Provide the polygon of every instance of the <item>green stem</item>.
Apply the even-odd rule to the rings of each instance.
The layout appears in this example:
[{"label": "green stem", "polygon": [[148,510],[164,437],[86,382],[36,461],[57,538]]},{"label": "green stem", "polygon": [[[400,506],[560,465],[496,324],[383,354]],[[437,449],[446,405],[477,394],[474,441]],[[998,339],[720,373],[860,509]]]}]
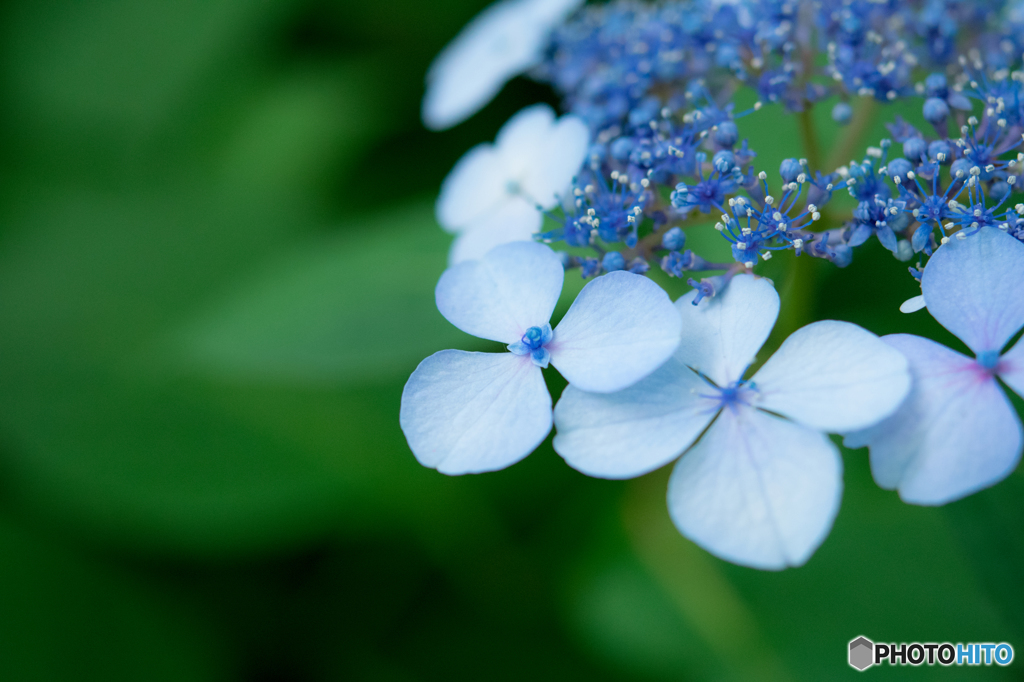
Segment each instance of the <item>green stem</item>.
[{"label": "green stem", "polygon": [[873,98],[863,97],[856,105],[854,115],[850,123],[847,127],[841,139],[827,159],[827,169],[830,171],[850,160],[856,146],[861,144],[863,135],[872,120],[877,103]]},{"label": "green stem", "polygon": [[805,102],[805,106],[798,116],[801,139],[807,161],[811,170],[822,170],[819,145],[813,120],[813,105]]},{"label": "green stem", "polygon": [[664,492],[668,482],[669,467],[665,467],[660,471],[630,482],[623,504],[622,521],[633,550],[671,603],[705,643],[710,654],[720,666],[719,680],[758,680],[768,682],[789,682],[793,676],[758,623],[746,602],[726,575],[720,569],[720,563],[678,533],[665,513]]}]

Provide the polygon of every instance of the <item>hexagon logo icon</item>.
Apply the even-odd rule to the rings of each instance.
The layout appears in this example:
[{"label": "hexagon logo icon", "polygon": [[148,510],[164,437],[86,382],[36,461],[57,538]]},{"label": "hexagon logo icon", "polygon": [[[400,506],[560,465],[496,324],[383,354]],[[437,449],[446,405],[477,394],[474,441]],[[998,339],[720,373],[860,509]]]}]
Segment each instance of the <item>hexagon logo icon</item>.
[{"label": "hexagon logo icon", "polygon": [[862,636],[860,636],[849,642],[849,665],[861,672],[862,671],[873,665],[873,653],[874,643],[870,640]]}]

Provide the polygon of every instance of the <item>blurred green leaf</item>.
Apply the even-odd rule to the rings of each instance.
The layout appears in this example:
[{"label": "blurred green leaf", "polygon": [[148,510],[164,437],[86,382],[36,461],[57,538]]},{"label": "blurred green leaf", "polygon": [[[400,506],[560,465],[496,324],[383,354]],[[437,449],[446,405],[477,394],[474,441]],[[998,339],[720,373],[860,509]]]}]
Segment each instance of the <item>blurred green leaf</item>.
[{"label": "blurred green leaf", "polygon": [[335,67],[305,66],[268,83],[238,115],[237,127],[228,140],[223,153],[221,176],[229,186],[257,192],[298,193],[313,188],[326,190],[326,180],[340,173],[357,172],[358,157],[385,133],[395,126],[397,119],[393,106],[395,95],[388,89],[379,87],[380,80],[387,77],[391,64],[379,55],[371,58],[350,58]]},{"label": "blurred green leaf", "polygon": [[163,3],[140,3],[127,0],[100,0],[84,3],[46,1],[9,3],[3,24],[6,69],[16,102],[44,119],[40,123],[66,125],[74,118],[76,128],[150,128],[180,113],[180,104],[190,96],[188,92],[272,15],[273,4],[232,0],[210,3],[191,0]]},{"label": "blurred green leaf", "polygon": [[481,342],[459,331],[437,312],[433,292],[451,240],[434,222],[432,205],[423,203],[366,218],[338,236],[319,238],[274,261],[265,271],[236,285],[171,342],[190,361],[216,375],[248,380],[268,380],[329,385],[357,381],[378,381],[402,374],[437,349],[479,346]]},{"label": "blurred green leaf", "polygon": [[[28,185],[5,194],[5,215],[13,227],[0,254],[0,380],[6,388],[0,396],[0,419],[9,449],[2,463],[17,503],[62,524],[68,523],[112,541],[166,551],[170,547],[205,553],[226,553],[292,544],[325,532],[345,512],[373,523],[375,510],[390,509],[386,519],[427,519],[420,505],[435,505],[442,517],[452,506],[441,502],[448,479],[419,468],[406,447],[396,420],[399,387],[418,360],[458,334],[431,305],[433,283],[444,265],[447,238],[430,221],[430,205],[361,226],[374,231],[367,242],[338,242],[355,277],[342,290],[322,289],[333,298],[318,319],[330,329],[336,315],[374,331],[362,336],[342,330],[362,362],[378,363],[372,370],[349,377],[399,385],[368,400],[351,399],[334,379],[300,420],[304,433],[298,440],[289,420],[257,420],[254,415],[290,413],[276,404],[291,398],[231,399],[204,377],[183,374],[173,342],[176,331],[251,272],[270,252],[291,250],[294,217],[283,203],[236,205],[207,189],[169,185],[160,193],[125,192],[116,196]],[[374,494],[392,481],[405,496]]]}]

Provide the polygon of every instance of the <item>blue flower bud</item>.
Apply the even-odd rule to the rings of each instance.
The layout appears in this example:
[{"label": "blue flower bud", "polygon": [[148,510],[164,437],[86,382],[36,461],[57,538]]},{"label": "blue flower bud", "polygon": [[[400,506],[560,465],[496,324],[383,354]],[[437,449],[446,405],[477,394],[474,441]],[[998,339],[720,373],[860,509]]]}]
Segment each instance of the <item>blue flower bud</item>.
[{"label": "blue flower bud", "polygon": [[949,116],[949,108],[945,101],[935,97],[926,100],[923,106],[923,115],[926,120],[934,125],[942,123]]},{"label": "blue flower bud", "polygon": [[792,158],[788,158],[783,160],[780,166],[780,173],[783,179],[787,183],[795,181],[799,174],[803,172],[803,169],[798,160]]},{"label": "blue flower bud", "polygon": [[620,137],[613,141],[609,147],[609,151],[612,157],[619,161],[627,161],[634,147],[634,142],[632,138],[628,137]]},{"label": "blue flower bud", "polygon": [[716,152],[712,160],[712,166],[720,173],[726,173],[734,167],[735,163],[735,158],[733,152],[726,150],[721,150]]},{"label": "blue flower bud", "polygon": [[716,143],[724,147],[731,147],[738,141],[738,129],[736,125],[733,121],[724,121],[718,125],[713,136]]},{"label": "blue flower bud", "polygon": [[838,102],[833,108],[831,114],[833,120],[841,125],[848,123],[852,115],[852,108],[847,102]]},{"label": "blue flower bud", "polygon": [[608,152],[607,146],[600,143],[595,143],[590,146],[587,154],[587,158],[596,161],[602,161],[606,159]]},{"label": "blue flower bud", "polygon": [[622,255],[617,252],[609,252],[604,255],[601,263],[603,268],[606,272],[610,272],[625,269],[625,261]]},{"label": "blue flower bud", "polygon": [[991,186],[988,192],[988,196],[995,198],[1000,198],[1000,199],[1010,192],[1011,187],[1005,180],[996,180]]},{"label": "blue flower bud", "polygon": [[890,177],[894,178],[899,177],[902,183],[908,180],[907,174],[912,171],[914,167],[912,163],[906,159],[902,158],[895,158],[887,166]]},{"label": "blue flower bud", "polygon": [[943,155],[943,159],[939,162],[945,166],[953,162],[952,150],[950,144],[944,140],[937,140],[932,142],[928,146],[928,157],[933,160],[939,160],[939,154]]},{"label": "blue flower bud", "polygon": [[645,126],[651,121],[657,119],[662,106],[659,99],[652,97],[648,97],[641,102],[629,113],[628,118],[630,124],[635,127]]},{"label": "blue flower bud", "polygon": [[662,246],[671,251],[678,251],[682,249],[685,243],[686,235],[679,227],[673,227],[664,234],[662,240]]},{"label": "blue flower bud", "polygon": [[915,136],[906,140],[903,144],[903,152],[905,157],[914,161],[920,160],[927,152],[928,147],[927,142],[921,137]]},{"label": "blue flower bud", "polygon": [[940,73],[931,73],[925,80],[925,84],[926,92],[929,97],[941,97],[947,92],[947,81],[945,76]]},{"label": "blue flower bud", "polygon": [[970,170],[974,164],[969,159],[961,158],[954,161],[950,168],[950,172],[954,179],[958,179],[965,182],[970,175]]}]

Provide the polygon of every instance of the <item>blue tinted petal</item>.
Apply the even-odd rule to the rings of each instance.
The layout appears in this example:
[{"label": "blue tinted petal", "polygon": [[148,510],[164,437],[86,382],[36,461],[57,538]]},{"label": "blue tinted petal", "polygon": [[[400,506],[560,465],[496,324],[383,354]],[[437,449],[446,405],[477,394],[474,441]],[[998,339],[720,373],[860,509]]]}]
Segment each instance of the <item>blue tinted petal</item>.
[{"label": "blue tinted petal", "polygon": [[669,358],[679,345],[681,320],[665,291],[648,278],[625,271],[616,271],[597,278],[586,285],[554,331],[553,340],[546,346],[551,353],[551,362],[569,382],[584,391],[611,392],[626,388],[648,375]]},{"label": "blue tinted petal", "polygon": [[842,490],[842,461],[836,447],[823,434],[753,408],[725,409],[697,444],[677,463],[669,484],[668,503],[672,519],[681,533],[712,553],[728,561],[756,568],[776,570],[804,564],[828,534],[839,507]]},{"label": "blue tinted petal", "polygon": [[846,322],[827,320],[807,325],[791,335],[752,379],[759,396],[758,406],[783,415],[812,428],[839,433],[867,427],[892,414],[909,393],[911,380],[907,361],[901,353],[859,326]]},{"label": "blue tinted petal", "polygon": [[922,290],[929,312],[945,327],[966,343],[977,354],[989,350],[1000,351],[1024,323],[1024,244],[996,228],[986,227],[963,239],[953,238],[938,249],[926,265],[922,278]]},{"label": "blue tinted petal", "polygon": [[848,446],[869,445],[872,474],[880,486],[887,489],[897,489],[904,500],[914,504],[939,505],[958,499],[992,485],[1006,477],[1015,468],[1020,456],[1022,439],[1021,424],[998,383],[973,360],[929,340],[910,335],[891,335],[883,339],[907,357],[914,380],[910,396],[891,417],[871,429],[851,435],[847,440]]},{"label": "blue tinted petal", "polygon": [[517,342],[531,326],[543,327],[549,320],[560,293],[564,278],[564,269],[558,256],[547,246],[531,242],[516,242],[496,247],[480,260],[464,262],[447,269],[438,282],[435,293],[436,303],[442,315],[458,328],[472,335],[509,344]]},{"label": "blue tinted petal", "polygon": [[622,391],[607,394],[587,393],[571,385],[566,388],[555,408],[556,435],[554,441],[555,450],[574,468],[590,476],[606,478],[632,478],[656,469],[671,461],[691,445],[718,411],[718,401],[700,397],[710,392],[708,385],[693,372],[675,359],[671,359],[652,374],[635,385]]},{"label": "blue tinted petal", "polygon": [[725,290],[711,298],[704,298],[695,306],[691,304],[698,293],[696,289],[681,297],[675,305],[683,321],[682,337],[677,356],[680,361],[711,378],[718,386],[725,386],[739,379],[766,340],[777,318],[779,309],[779,297],[769,280],[744,274],[735,276]]},{"label": "blue tinted petal", "polygon": [[540,370],[529,357],[503,353],[472,353],[447,349],[428,357],[416,369],[405,386],[401,401],[400,424],[412,451],[421,464],[450,475],[491,471],[502,469],[524,458],[542,442],[551,428],[551,401]]}]

